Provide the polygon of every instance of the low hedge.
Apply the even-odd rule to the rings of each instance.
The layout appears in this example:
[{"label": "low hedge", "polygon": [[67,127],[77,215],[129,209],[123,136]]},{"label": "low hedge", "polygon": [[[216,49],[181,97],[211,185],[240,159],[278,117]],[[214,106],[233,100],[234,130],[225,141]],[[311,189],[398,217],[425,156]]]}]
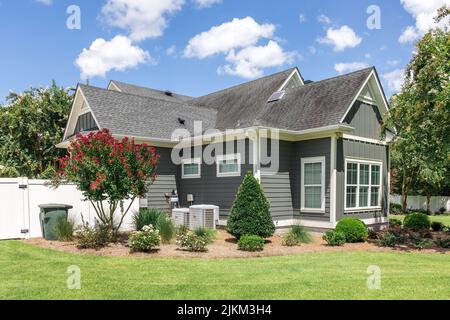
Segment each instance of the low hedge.
[{"label": "low hedge", "polygon": [[404,227],[413,230],[430,229],[431,223],[429,217],[425,214],[418,212],[414,212],[416,213],[411,213],[407,215],[404,219],[403,223]]},{"label": "low hedge", "polygon": [[368,233],[367,229],[365,225],[360,219],[350,218],[344,218],[337,223],[335,230],[338,232],[342,232],[345,236],[346,242],[351,243],[362,242],[366,241],[367,237],[368,237]]}]

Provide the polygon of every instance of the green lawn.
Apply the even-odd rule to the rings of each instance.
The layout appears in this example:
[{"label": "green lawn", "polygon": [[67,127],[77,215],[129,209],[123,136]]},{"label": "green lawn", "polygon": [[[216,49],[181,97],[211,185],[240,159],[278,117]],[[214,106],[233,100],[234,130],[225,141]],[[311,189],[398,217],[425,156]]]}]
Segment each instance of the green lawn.
[{"label": "green lawn", "polygon": [[[440,215],[436,216],[430,216],[430,220],[433,222],[434,221],[441,222],[446,225],[449,226],[450,226],[450,215]],[[403,220],[405,216],[403,215],[390,215],[390,218],[394,218],[399,219],[403,221]]]},{"label": "green lawn", "polygon": [[[435,253],[431,254],[409,253],[380,253],[354,252],[301,254],[295,256],[247,259],[214,260],[192,259],[168,259],[113,257],[99,257],[69,254],[39,248],[17,241],[1,241],[0,246],[0,299],[450,299],[450,255]],[[78,265],[81,269],[82,290],[70,290],[66,288],[66,268],[71,265]],[[381,267],[382,277],[382,290],[367,290],[367,268],[370,264]]]}]

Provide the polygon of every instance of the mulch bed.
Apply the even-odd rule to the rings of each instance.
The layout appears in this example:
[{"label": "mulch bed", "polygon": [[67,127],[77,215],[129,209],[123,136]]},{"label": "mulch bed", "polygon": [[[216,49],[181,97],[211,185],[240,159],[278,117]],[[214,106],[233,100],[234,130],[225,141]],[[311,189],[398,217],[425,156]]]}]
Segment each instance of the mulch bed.
[{"label": "mulch bed", "polygon": [[264,251],[260,252],[247,252],[238,250],[236,240],[224,230],[217,231],[217,238],[214,243],[208,246],[208,252],[202,253],[197,253],[189,252],[179,249],[175,243],[172,244],[162,245],[156,250],[150,253],[134,253],[127,247],[125,238],[120,242],[106,246],[97,250],[93,249],[78,249],[74,242],[47,241],[41,238],[28,239],[22,241],[36,246],[71,253],[100,256],[156,258],[200,258],[209,259],[263,257],[291,255],[305,253],[330,252],[358,251],[375,252],[412,252],[431,253],[450,254],[450,249],[430,248],[419,250],[402,246],[392,248],[380,247],[373,240],[365,243],[346,244],[341,247],[329,247],[322,239],[320,234],[313,234],[313,242],[294,247],[290,247],[282,246],[282,238],[277,235],[267,240]]}]

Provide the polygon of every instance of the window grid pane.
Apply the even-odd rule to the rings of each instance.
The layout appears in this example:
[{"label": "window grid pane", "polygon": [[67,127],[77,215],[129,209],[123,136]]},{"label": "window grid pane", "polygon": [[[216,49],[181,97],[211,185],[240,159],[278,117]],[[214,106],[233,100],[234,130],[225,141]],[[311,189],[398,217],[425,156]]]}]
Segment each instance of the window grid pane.
[{"label": "window grid pane", "polygon": [[322,205],[322,187],[305,187],[305,208],[321,209]]},{"label": "window grid pane", "polygon": [[306,163],[304,166],[304,185],[321,185],[322,181],[322,164],[320,163]]},{"label": "window grid pane", "polygon": [[379,187],[372,187],[371,190],[371,205],[372,207],[379,206]]},{"label": "window grid pane", "polygon": [[184,175],[198,175],[199,173],[199,165],[197,164],[184,164]]},{"label": "window grid pane", "polygon": [[380,184],[380,166],[376,165],[372,165],[371,172],[371,185],[379,186]]},{"label": "window grid pane", "polygon": [[222,173],[238,173],[239,171],[239,167],[237,158],[233,160],[226,160],[219,162],[219,172]]},{"label": "window grid pane", "polygon": [[359,207],[363,208],[364,207],[368,207],[368,201],[369,187],[360,187],[359,190]]},{"label": "window grid pane", "polygon": [[355,163],[348,163],[347,166],[347,184],[350,185],[356,185],[357,183],[358,165]]},{"label": "window grid pane", "polygon": [[359,180],[360,185],[369,185],[370,166],[371,165],[365,164],[360,164],[360,172],[359,176],[360,178],[360,182]]},{"label": "window grid pane", "polygon": [[346,207],[348,208],[352,208],[356,207],[356,187],[350,186],[348,187],[347,188],[347,192]]}]

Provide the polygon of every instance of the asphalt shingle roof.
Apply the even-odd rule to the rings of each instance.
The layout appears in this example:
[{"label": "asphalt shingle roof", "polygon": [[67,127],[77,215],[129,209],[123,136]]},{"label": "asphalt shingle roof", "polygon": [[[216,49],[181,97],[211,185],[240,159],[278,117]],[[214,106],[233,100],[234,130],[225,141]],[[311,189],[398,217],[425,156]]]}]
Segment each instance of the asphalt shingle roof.
[{"label": "asphalt shingle roof", "polygon": [[[203,121],[203,131],[210,129],[222,130],[262,126],[297,131],[339,124],[353,100],[374,68],[369,68],[344,75],[288,89],[281,100],[269,103],[267,101],[271,95],[281,87],[296,68],[292,68],[272,75],[197,98],[193,98],[174,94],[172,98],[161,91],[135,86],[113,81],[121,91],[108,90],[84,85],[79,85],[101,128],[107,128],[116,134],[153,138],[170,139],[173,131],[179,128],[185,128],[193,133],[193,121]],[[183,119],[187,122],[184,126],[179,123],[178,118]]]},{"label": "asphalt shingle roof", "polygon": [[[202,121],[204,130],[214,128],[217,111],[212,109],[205,108],[159,99],[151,98],[88,86],[79,84],[79,86],[83,93],[98,123],[101,128],[107,128],[114,134],[153,138],[170,139],[173,132],[176,129],[184,128],[192,132],[194,121]],[[177,118],[185,119],[185,125],[181,125]]]}]

